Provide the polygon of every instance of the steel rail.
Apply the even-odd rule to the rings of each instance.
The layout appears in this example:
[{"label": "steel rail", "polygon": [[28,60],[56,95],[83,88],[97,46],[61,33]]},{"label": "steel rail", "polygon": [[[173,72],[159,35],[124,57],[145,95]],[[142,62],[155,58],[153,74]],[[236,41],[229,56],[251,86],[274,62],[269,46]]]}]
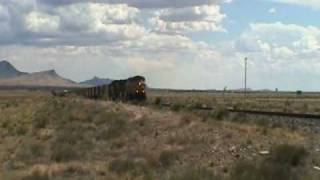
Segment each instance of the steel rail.
[{"label": "steel rail", "polygon": [[[286,117],[298,118],[311,119],[319,119],[320,121],[320,114],[302,113],[294,113],[282,112],[266,111],[252,110],[238,109],[230,108],[226,108],[225,110],[232,113],[241,113],[257,115],[275,116]],[[208,107],[204,106],[205,107],[193,107],[190,109],[196,110],[198,110],[211,111],[216,109],[212,107]],[[171,107],[171,104],[167,103],[165,104],[161,104],[161,106],[166,107]]]},{"label": "steel rail", "polygon": [[267,111],[249,110],[231,109],[227,109],[227,111],[237,113],[253,114],[260,115],[272,116],[289,117],[296,118],[313,119],[319,119],[320,121],[320,115],[318,114],[300,113],[296,113],[278,112]]}]

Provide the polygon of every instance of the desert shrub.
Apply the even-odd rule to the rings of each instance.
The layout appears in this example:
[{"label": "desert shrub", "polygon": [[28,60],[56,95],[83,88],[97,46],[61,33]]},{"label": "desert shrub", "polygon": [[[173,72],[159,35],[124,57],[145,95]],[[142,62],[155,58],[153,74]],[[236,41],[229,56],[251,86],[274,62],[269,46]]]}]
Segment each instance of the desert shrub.
[{"label": "desert shrub", "polygon": [[98,130],[95,137],[97,141],[98,140],[105,140],[110,139],[115,136],[119,134],[116,134],[110,133],[108,129],[104,128],[102,129],[98,129]]},{"label": "desert shrub", "polygon": [[269,131],[269,128],[267,127],[263,127],[261,130],[262,135],[267,135]]},{"label": "desert shrub", "polygon": [[150,120],[148,118],[145,114],[144,116],[138,119],[134,122],[134,125],[141,127],[146,126],[148,121]]},{"label": "desert shrub", "polygon": [[289,145],[285,144],[283,145],[277,146],[273,151],[269,160],[270,160],[274,163],[278,163],[288,165],[294,166],[294,167],[302,164],[304,159],[307,154],[307,153],[306,149],[302,146]]},{"label": "desert shrub", "polygon": [[151,174],[150,170],[145,161],[137,160],[139,159],[129,158],[122,159],[118,158],[120,159],[115,159],[109,163],[109,171],[117,173],[119,175],[126,174],[130,174],[130,175],[135,177],[138,176],[143,176],[145,180],[146,179],[150,179],[151,178]]},{"label": "desert shrub", "polygon": [[175,103],[169,108],[173,111],[180,111],[183,107],[184,106],[180,103]]},{"label": "desert shrub", "polygon": [[9,123],[7,129],[6,127],[8,134],[8,135],[13,136],[17,135],[16,134],[16,125],[17,127],[16,123]]},{"label": "desert shrub", "polygon": [[44,147],[38,142],[34,141],[30,141],[23,144],[22,145],[18,150],[17,148],[17,153],[16,157],[20,160],[24,162],[34,162],[36,158],[38,158],[42,156],[43,155],[43,151]]},{"label": "desert shrub", "polygon": [[168,135],[166,141],[167,144],[174,145],[189,146],[196,147],[198,145],[202,145],[200,144],[204,143],[204,139],[194,135],[195,134],[181,133],[173,133]]},{"label": "desert shrub", "polygon": [[[93,130],[89,128],[89,127],[79,123],[80,124],[74,123],[69,123],[71,124],[66,124],[65,127],[61,127],[57,130],[56,135],[52,140],[51,143],[52,151],[52,155],[51,159],[57,161],[67,161],[72,160],[79,157],[80,158],[85,158],[88,153],[93,147],[93,143],[91,138],[89,138],[93,136]],[[76,152],[75,155],[71,153]]]},{"label": "desert shrub", "polygon": [[34,120],[33,120],[32,124],[35,129],[38,129],[45,128],[48,123],[49,120],[47,115],[45,114],[38,114]]},{"label": "desert shrub", "polygon": [[195,112],[196,115],[200,117],[203,122],[205,122],[209,120],[210,119],[212,119],[213,115],[212,116],[213,112],[209,112],[207,111],[205,112]]},{"label": "desert shrub", "polygon": [[291,112],[292,104],[292,100],[291,102],[288,98],[284,103],[284,111],[287,112]]},{"label": "desert shrub", "polygon": [[190,167],[192,166],[185,168],[176,172],[171,173],[169,176],[170,176],[169,180],[220,180],[223,178],[220,176],[216,175],[216,173],[212,170],[202,167]]},{"label": "desert shrub", "polygon": [[246,162],[242,161],[236,164],[232,169],[230,176],[230,180],[264,180],[285,179],[295,180],[299,179],[299,172],[301,173],[302,168],[299,168],[299,166],[303,165],[303,161],[307,154],[305,149],[301,146],[289,145],[281,145],[274,148],[269,157],[266,158],[259,163],[255,164],[252,162]]},{"label": "desert shrub", "polygon": [[33,119],[32,124],[33,128],[38,129],[44,128],[47,126],[51,119],[58,120],[59,120],[61,115],[63,115],[61,112],[61,107],[57,105],[57,107],[55,107],[55,102],[53,99],[49,99],[46,103],[41,106],[41,108],[37,110]]},{"label": "desert shrub", "polygon": [[302,107],[301,108],[302,112],[307,113],[309,109],[309,105],[307,103],[303,103]]},{"label": "desert shrub", "polygon": [[255,164],[251,162],[247,162],[243,161],[238,163],[233,167],[231,171],[230,178],[232,180],[262,180],[287,179],[294,180],[296,176],[292,174],[291,170],[286,166],[284,166],[280,164],[269,164],[271,163],[262,162],[262,164]]},{"label": "desert shrub", "polygon": [[101,112],[96,112],[96,115],[94,119],[94,122],[97,126],[111,124],[115,122],[116,121],[121,121],[121,123],[127,119],[126,115],[114,112],[108,111],[103,111]]},{"label": "desert shrub", "polygon": [[178,161],[179,156],[177,151],[173,150],[165,150],[163,151],[162,151],[160,155],[158,160],[160,165],[163,167],[168,167],[172,165],[177,159]]},{"label": "desert shrub", "polygon": [[162,102],[162,101],[161,97],[157,97],[154,101],[155,106],[156,105],[160,105]]},{"label": "desert shrub", "polygon": [[259,171],[255,164],[248,162],[244,161],[240,161],[232,168],[230,176],[231,178],[231,180],[258,180],[259,175]]},{"label": "desert shrub", "polygon": [[302,96],[303,92],[301,90],[297,90],[296,93],[296,95],[299,96],[297,97]]},{"label": "desert shrub", "polygon": [[90,122],[93,119],[90,116],[90,115],[87,111],[83,106],[77,105],[79,106],[72,108],[74,109],[70,111],[70,121]]},{"label": "desert shrub", "polygon": [[20,125],[16,127],[15,131],[16,135],[25,135],[27,132],[27,130],[25,126],[24,125]]},{"label": "desert shrub", "polygon": [[242,103],[238,102],[236,102],[236,103],[232,105],[233,109],[241,109],[242,105]]},{"label": "desert shrub", "polygon": [[116,159],[112,161],[109,165],[109,170],[118,174],[122,174],[126,173],[135,169],[135,164],[132,160],[126,159]]},{"label": "desert shrub", "polygon": [[39,171],[35,171],[30,174],[22,178],[22,180],[48,180],[50,179],[48,174],[43,174]]},{"label": "desert shrub", "polygon": [[114,116],[114,113],[110,112],[102,111],[104,112],[99,113],[94,116],[94,123],[98,126],[105,124],[106,124],[109,119]]},{"label": "desert shrub", "polygon": [[104,137],[106,139],[110,139],[119,137],[125,130],[125,128],[126,124],[120,121],[118,121],[118,123],[113,124],[108,128]]},{"label": "desert shrub", "polygon": [[274,122],[270,122],[270,125],[271,129],[280,128],[281,128],[285,125],[281,122],[275,121]]},{"label": "desert shrub", "polygon": [[246,114],[244,113],[234,113],[230,118],[229,117],[230,121],[237,123],[245,123],[249,121]]},{"label": "desert shrub", "polygon": [[195,102],[191,104],[190,109],[195,108],[201,108],[202,107],[202,103],[200,102]]},{"label": "desert shrub", "polygon": [[219,107],[214,111],[213,116],[213,118],[218,120],[222,120],[228,116],[229,115],[228,111],[224,108],[223,107]]},{"label": "desert shrub", "polygon": [[144,151],[143,153],[143,157],[146,161],[146,164],[150,169],[158,167],[158,156],[154,153],[148,151]]},{"label": "desert shrub", "polygon": [[123,118],[117,117],[119,118],[116,118],[108,120],[107,125],[107,127],[103,127],[97,132],[96,139],[99,140],[107,140],[117,138],[121,136],[123,132],[126,132],[127,128],[127,121]]},{"label": "desert shrub", "polygon": [[180,120],[180,125],[187,125],[191,123],[193,117],[194,119],[195,117],[191,115],[193,114],[185,114],[183,115],[182,116]]},{"label": "desert shrub", "polygon": [[[83,167],[75,165],[70,165],[68,166],[62,170],[61,171],[61,172],[55,174],[55,176],[59,176],[60,175],[64,177],[65,177],[79,176],[84,177],[89,174],[89,171],[88,170],[83,168]],[[92,179],[90,178],[83,178],[86,179]]]},{"label": "desert shrub", "polygon": [[9,121],[5,120],[1,122],[1,127],[5,129],[9,127]]},{"label": "desert shrub", "polygon": [[53,144],[58,146],[62,144],[68,144],[73,145],[78,144],[76,143],[84,139],[84,133],[87,131],[79,125],[77,124],[66,124],[65,126],[60,128],[56,134],[56,136],[54,139],[54,140]]},{"label": "desert shrub", "polygon": [[4,103],[4,107],[3,105],[4,109],[6,108],[9,108],[11,104],[8,102]]},{"label": "desert shrub", "polygon": [[271,120],[267,118],[269,117],[253,117],[255,118],[251,119],[251,123],[252,122],[257,125],[263,128],[269,128],[271,123],[270,121]]},{"label": "desert shrub", "polygon": [[54,146],[52,149],[51,160],[53,160],[57,162],[66,162],[72,160],[74,160],[78,158],[78,153],[74,146],[67,144],[62,144],[58,146]]}]

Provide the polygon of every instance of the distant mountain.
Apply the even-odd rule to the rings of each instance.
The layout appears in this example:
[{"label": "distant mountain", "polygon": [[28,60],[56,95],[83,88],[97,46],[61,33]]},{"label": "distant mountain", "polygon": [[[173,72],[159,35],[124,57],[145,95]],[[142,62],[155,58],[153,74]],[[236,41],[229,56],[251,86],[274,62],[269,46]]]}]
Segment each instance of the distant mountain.
[{"label": "distant mountain", "polygon": [[64,78],[58,75],[55,71],[56,70],[50,70],[48,71],[47,71],[32,73],[14,77],[2,79],[0,79],[0,86],[5,87],[82,87],[82,86],[70,80]]},{"label": "distant mountain", "polygon": [[0,79],[6,78],[15,77],[23,75],[25,75],[28,73],[18,71],[14,66],[7,61],[0,61]]},{"label": "distant mountain", "polygon": [[83,85],[93,86],[97,86],[102,85],[109,84],[114,80],[108,79],[106,79],[96,77],[92,78],[92,79],[81,82],[79,83]]}]

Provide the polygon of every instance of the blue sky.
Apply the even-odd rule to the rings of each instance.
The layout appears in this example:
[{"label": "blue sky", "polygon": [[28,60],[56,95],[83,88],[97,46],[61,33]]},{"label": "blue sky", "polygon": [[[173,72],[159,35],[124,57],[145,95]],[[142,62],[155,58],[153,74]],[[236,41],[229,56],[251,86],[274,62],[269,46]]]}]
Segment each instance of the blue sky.
[{"label": "blue sky", "polygon": [[[235,0],[231,3],[226,3],[221,6],[222,12],[227,15],[227,19],[222,23],[227,32],[215,33],[217,32],[201,32],[193,34],[192,37],[194,40],[203,41],[210,43],[216,43],[220,41],[231,40],[238,37],[249,25],[250,23],[261,22],[269,23],[278,22],[282,22],[290,24],[298,24],[304,26],[320,26],[320,20],[316,17],[320,17],[320,10],[315,9],[311,7],[300,6],[292,4],[288,4],[265,0]],[[276,11],[273,13],[268,12],[272,9]]]},{"label": "blue sky", "polygon": [[255,89],[263,89],[298,90],[320,91],[320,38],[320,0],[314,0],[161,0],[117,0],[64,0],[0,0],[0,38],[0,59],[6,59],[23,71],[32,72],[54,69],[61,75],[76,81],[86,80],[95,76],[118,79],[139,74],[146,77],[150,86],[162,88],[197,89],[222,89],[226,86],[230,88],[243,88],[243,61],[244,57],[249,57],[249,87]]}]

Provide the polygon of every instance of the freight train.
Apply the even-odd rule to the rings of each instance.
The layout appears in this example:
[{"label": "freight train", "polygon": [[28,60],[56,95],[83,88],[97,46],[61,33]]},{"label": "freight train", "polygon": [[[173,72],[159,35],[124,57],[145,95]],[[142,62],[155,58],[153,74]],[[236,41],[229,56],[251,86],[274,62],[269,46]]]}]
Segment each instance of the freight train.
[{"label": "freight train", "polygon": [[116,80],[112,81],[109,85],[104,85],[93,87],[85,88],[81,88],[67,91],[59,92],[53,92],[54,95],[62,96],[66,96],[68,94],[74,94],[88,98],[95,99],[101,99],[117,101],[145,101],[147,97],[146,94],[146,82],[144,77],[142,76],[136,76],[127,79],[121,80]]}]

